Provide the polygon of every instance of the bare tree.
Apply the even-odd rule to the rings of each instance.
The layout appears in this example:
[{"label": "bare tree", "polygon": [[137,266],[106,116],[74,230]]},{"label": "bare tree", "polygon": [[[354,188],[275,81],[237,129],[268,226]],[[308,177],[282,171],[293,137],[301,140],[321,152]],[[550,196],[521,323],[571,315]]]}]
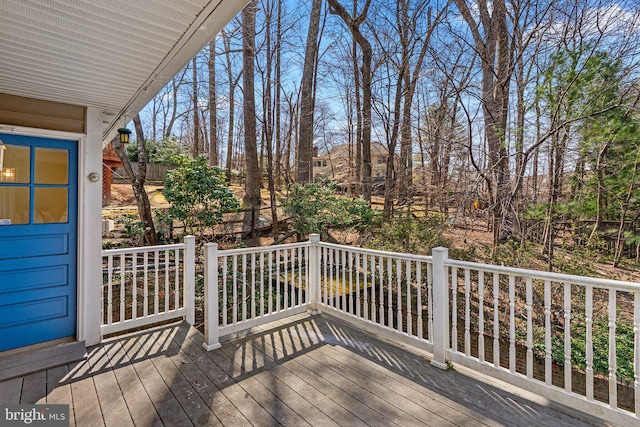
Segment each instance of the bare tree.
[{"label": "bare tree", "polygon": [[209,44],[209,59],[208,63],[209,85],[209,166],[218,166],[217,122],[217,106],[216,83],[216,39],[214,38]]},{"label": "bare tree", "polygon": [[255,40],[257,0],[252,0],[242,11],[243,66],[244,118],[244,142],[246,175],[244,203],[249,210],[250,218],[245,217],[244,225],[249,227],[250,233],[254,237],[260,205],[262,201],[260,191],[262,179],[258,163],[257,134],[254,74],[254,61],[256,54]]},{"label": "bare tree", "polygon": [[313,0],[311,7],[311,11],[305,53],[305,57],[301,83],[301,89],[300,126],[298,142],[298,151],[296,181],[302,183],[312,181],[313,177],[313,170],[312,166],[313,154],[313,133],[315,100],[314,91],[314,81],[316,76],[318,51],[318,38],[322,0]]},{"label": "bare tree", "polygon": [[[368,39],[364,36],[360,30],[360,26],[366,19],[371,4],[371,0],[366,0],[361,12],[356,14],[355,9],[353,18],[337,0],[328,0],[330,7],[330,12],[339,16],[347,26],[362,52],[362,90],[363,94],[362,103],[362,152],[363,174],[362,178],[363,184],[363,197],[369,204],[371,200],[372,185],[371,154],[372,83],[372,67],[373,53],[371,45]],[[354,9],[357,3],[354,3]]]},{"label": "bare tree", "polygon": [[144,239],[145,243],[152,246],[158,244],[158,239],[154,223],[149,199],[145,189],[147,158],[146,140],[140,118],[138,113],[133,120],[136,132],[136,140],[138,159],[138,169],[137,174],[133,169],[125,148],[120,142],[118,138],[114,139],[113,144],[115,150],[122,163],[128,179],[131,183],[136,200],[139,215],[143,223],[144,231]]}]

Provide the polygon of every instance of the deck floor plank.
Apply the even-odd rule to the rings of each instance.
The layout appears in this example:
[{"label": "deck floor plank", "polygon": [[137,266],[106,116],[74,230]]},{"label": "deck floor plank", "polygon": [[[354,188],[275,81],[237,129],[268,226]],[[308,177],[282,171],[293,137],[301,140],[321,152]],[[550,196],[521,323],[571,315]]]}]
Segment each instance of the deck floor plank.
[{"label": "deck floor plank", "polygon": [[185,323],[169,325],[108,340],[89,349],[87,360],[0,382],[0,403],[68,403],[70,407],[70,426],[266,426],[444,426],[496,426],[531,425],[567,427],[612,425],[584,415],[575,418],[575,412],[548,406],[542,396],[537,396],[476,373],[439,370],[429,365],[430,355],[379,338],[327,315],[313,316],[303,314],[273,322],[224,338],[222,348],[207,352],[202,347],[203,335]]},{"label": "deck floor plank", "polygon": [[[122,340],[123,347],[126,351],[128,356],[148,395],[155,407],[164,425],[186,426],[192,425],[191,421],[152,362],[151,358],[165,356],[158,356],[159,346],[158,338],[162,336],[161,331],[157,330],[147,334],[133,336],[128,339]],[[176,374],[175,371],[170,374]]]},{"label": "deck floor plank", "polygon": [[145,389],[136,371],[130,362],[126,354],[126,350],[122,347],[120,340],[113,340],[106,343],[102,344],[103,348],[115,375],[124,399],[129,409],[129,412],[136,426],[146,426],[159,427],[164,425]]},{"label": "deck floor plank", "polygon": [[126,427],[135,425],[128,408],[119,385],[115,374],[111,367],[107,354],[102,346],[97,346],[88,352],[88,360],[91,366],[91,371],[100,403],[106,427]]},{"label": "deck floor plank", "polygon": [[74,415],[74,421],[77,426],[104,426],[104,421],[95,385],[91,371],[89,362],[86,360],[69,364],[70,380],[72,399],[72,407]]},{"label": "deck floor plank", "polygon": [[20,401],[21,404],[32,404],[45,403],[46,399],[46,371],[40,371],[26,375],[23,379]]},{"label": "deck floor plank", "polygon": [[247,393],[239,383],[210,356],[219,352],[217,351],[205,352],[201,345],[201,334],[190,327],[189,329],[184,328],[179,330],[177,335],[179,339],[191,341],[194,335],[196,336],[195,346],[197,346],[199,351],[205,354],[207,363],[204,369],[208,378],[218,384],[221,390],[229,400],[237,409],[252,425],[259,426],[277,426],[282,425],[255,399],[258,397]]},{"label": "deck floor plank", "polygon": [[250,423],[217,386],[224,386],[225,379],[218,381],[214,381],[210,376],[209,367],[214,364],[206,355],[202,348],[189,340],[183,340],[176,337],[176,332],[172,330],[173,340],[168,350],[170,354],[170,359],[176,367],[192,385],[194,389],[223,425],[246,425]]},{"label": "deck floor plank", "polygon": [[18,377],[0,382],[0,403],[11,404],[19,404],[22,390],[23,382],[23,377]]},{"label": "deck floor plank", "polygon": [[179,369],[178,365],[194,365],[187,357],[181,356],[179,360],[173,361],[170,355],[173,352],[179,352],[179,348],[173,342],[170,335],[161,329],[162,336],[160,340],[164,343],[160,349],[161,353],[150,359],[163,379],[170,387],[172,393],[186,414],[194,425],[199,426],[220,426],[222,424],[207,404],[200,396],[193,383],[187,379],[183,370]]},{"label": "deck floor plank", "polygon": [[[275,351],[269,351],[273,348],[263,345],[260,347],[265,357],[270,361],[271,366],[266,366],[273,377],[289,386],[296,394],[312,404],[320,412],[325,414],[328,418],[341,425],[350,426],[366,426],[367,424],[352,413],[332,400],[324,393],[316,389],[318,381],[308,375],[303,377],[299,376],[295,369],[291,369],[286,366],[287,360],[279,360]],[[200,335],[193,334],[192,338],[196,345],[201,346],[204,338]]]}]

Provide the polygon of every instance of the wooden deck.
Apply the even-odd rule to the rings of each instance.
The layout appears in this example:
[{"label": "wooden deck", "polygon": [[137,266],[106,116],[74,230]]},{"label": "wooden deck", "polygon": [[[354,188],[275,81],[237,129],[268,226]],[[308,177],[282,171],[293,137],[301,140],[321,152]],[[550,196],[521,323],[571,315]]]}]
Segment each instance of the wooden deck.
[{"label": "wooden deck", "polygon": [[225,341],[221,349],[207,352],[201,347],[203,336],[196,330],[183,323],[115,339],[89,349],[86,361],[43,371],[0,383],[0,403],[65,403],[71,405],[71,426],[185,426],[224,425],[357,426],[361,425],[436,426],[555,426],[605,425],[597,419],[580,419],[548,406],[544,398],[490,380],[486,381],[452,370],[444,372],[430,366],[424,355],[392,345],[325,315],[315,316],[302,315],[253,329],[250,334]]}]

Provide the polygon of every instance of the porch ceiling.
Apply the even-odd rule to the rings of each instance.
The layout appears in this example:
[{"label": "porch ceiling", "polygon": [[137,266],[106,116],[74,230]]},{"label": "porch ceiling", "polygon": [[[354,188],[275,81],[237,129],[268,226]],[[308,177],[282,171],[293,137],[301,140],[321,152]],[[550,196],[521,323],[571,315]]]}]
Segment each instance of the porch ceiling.
[{"label": "porch ceiling", "polygon": [[117,128],[130,119],[228,22],[241,10],[248,0],[0,0],[0,93],[99,108],[105,113],[103,137],[105,141],[111,138]]}]

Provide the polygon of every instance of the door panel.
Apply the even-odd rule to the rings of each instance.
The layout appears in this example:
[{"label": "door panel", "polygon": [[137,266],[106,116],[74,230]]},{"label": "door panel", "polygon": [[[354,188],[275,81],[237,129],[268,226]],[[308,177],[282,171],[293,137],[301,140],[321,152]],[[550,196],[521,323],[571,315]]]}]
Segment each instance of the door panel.
[{"label": "door panel", "polygon": [[0,133],[2,165],[0,171],[0,351],[75,335],[76,331],[77,253],[77,142],[6,134]]}]

